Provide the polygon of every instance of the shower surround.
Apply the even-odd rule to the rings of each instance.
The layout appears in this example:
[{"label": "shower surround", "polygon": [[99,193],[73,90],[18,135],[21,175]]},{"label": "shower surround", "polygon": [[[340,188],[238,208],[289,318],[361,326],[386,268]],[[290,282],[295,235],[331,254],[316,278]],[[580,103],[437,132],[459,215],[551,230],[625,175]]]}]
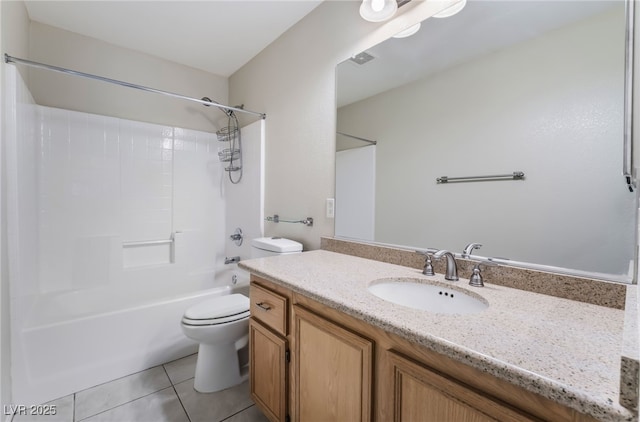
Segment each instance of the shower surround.
[{"label": "shower surround", "polygon": [[262,236],[262,157],[264,120],[243,128],[245,174],[240,185],[231,185],[219,159],[216,134],[132,121],[36,105],[16,70],[7,66],[15,108],[9,110],[14,125],[7,140],[7,165],[11,309],[13,400],[20,403],[40,403],[195,352],[197,345],[182,336],[179,319],[188,305],[247,286],[247,275],[235,265],[224,265],[225,256],[249,257],[248,242],[239,247],[228,238],[240,226],[247,237]]}]

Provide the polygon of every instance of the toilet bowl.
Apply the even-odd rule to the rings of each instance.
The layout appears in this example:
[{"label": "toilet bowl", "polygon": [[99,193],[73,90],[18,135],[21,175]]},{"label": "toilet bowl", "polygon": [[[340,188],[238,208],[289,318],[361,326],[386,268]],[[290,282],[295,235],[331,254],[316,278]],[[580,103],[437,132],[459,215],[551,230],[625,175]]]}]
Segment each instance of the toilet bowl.
[{"label": "toilet bowl", "polygon": [[[209,393],[225,389],[241,383],[247,379],[249,373],[242,369],[242,359],[238,356],[246,356],[246,346],[248,345],[250,306],[249,298],[240,294],[232,294],[213,298],[195,305],[186,310],[182,319],[181,327],[184,334],[191,339],[199,343],[199,347],[194,382],[194,390],[204,393]],[[253,258],[300,253],[302,249],[302,244],[291,240],[277,237],[265,237],[252,240],[251,257]]]},{"label": "toilet bowl", "polygon": [[184,334],[191,339],[199,343],[194,383],[194,390],[204,393],[219,391],[241,383],[247,379],[247,373],[242,371],[241,362],[237,353],[248,344],[249,300],[246,296],[239,294],[232,294],[213,298],[195,305],[187,309],[182,319],[181,327]]}]

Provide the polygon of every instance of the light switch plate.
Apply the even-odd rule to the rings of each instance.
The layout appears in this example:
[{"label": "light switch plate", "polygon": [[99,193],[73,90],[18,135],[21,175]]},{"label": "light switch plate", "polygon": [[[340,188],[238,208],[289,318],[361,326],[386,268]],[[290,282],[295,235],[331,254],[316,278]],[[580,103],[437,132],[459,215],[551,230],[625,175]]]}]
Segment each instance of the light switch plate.
[{"label": "light switch plate", "polygon": [[335,199],[333,198],[327,198],[326,201],[326,217],[329,218],[334,218],[335,214]]}]

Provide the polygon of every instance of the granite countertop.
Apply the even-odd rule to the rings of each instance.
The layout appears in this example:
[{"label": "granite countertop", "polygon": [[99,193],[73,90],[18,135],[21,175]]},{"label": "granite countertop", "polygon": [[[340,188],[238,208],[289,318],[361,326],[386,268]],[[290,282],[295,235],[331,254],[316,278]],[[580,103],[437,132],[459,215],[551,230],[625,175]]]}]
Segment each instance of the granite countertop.
[{"label": "granite countertop", "polygon": [[[488,283],[482,288],[471,288],[464,279],[456,282],[446,281],[441,273],[431,277],[423,276],[420,270],[322,250],[299,254],[253,259],[239,262],[241,268],[366,322],[505,380],[603,421],[636,421],[638,416],[619,404],[621,355],[623,344],[624,311],[515,289]],[[462,315],[443,315],[396,305],[381,299],[368,292],[367,288],[373,280],[391,277],[407,277],[416,278],[479,295],[489,303],[489,308],[481,313]]]}]

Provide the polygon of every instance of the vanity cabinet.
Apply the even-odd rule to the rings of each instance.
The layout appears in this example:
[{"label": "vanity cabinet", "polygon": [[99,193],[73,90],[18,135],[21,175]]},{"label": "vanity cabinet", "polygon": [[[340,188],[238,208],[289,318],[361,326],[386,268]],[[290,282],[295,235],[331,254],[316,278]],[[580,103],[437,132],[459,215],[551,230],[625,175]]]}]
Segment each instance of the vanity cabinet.
[{"label": "vanity cabinet", "polygon": [[372,414],[372,394],[373,342],[357,334],[343,328],[299,306],[293,306],[294,322],[294,341],[295,347],[294,360],[294,398],[296,419],[300,421],[370,421]]},{"label": "vanity cabinet", "polygon": [[288,363],[289,359],[288,324],[287,318],[288,308],[288,301],[286,297],[252,283],[250,290],[250,306],[251,316],[249,324],[249,343],[250,387],[251,395],[254,401],[271,421],[288,421]]},{"label": "vanity cabinet", "polygon": [[521,388],[374,326],[252,274],[251,281],[250,364],[251,394],[257,405],[271,421],[405,421],[470,422],[493,421],[548,421],[587,422],[595,419]]},{"label": "vanity cabinet", "polygon": [[287,416],[287,399],[286,395],[287,389],[287,358],[288,344],[286,340],[274,333],[252,318],[249,325],[250,335],[250,364],[251,394],[253,399],[271,421],[285,421]]},{"label": "vanity cabinet", "polygon": [[468,422],[503,421],[530,421],[537,420],[489,397],[481,392],[460,383],[450,378],[406,357],[392,351],[385,352],[390,363],[391,372],[381,377],[380,382],[388,388],[386,395],[392,401],[393,411],[393,421],[445,421]]}]

